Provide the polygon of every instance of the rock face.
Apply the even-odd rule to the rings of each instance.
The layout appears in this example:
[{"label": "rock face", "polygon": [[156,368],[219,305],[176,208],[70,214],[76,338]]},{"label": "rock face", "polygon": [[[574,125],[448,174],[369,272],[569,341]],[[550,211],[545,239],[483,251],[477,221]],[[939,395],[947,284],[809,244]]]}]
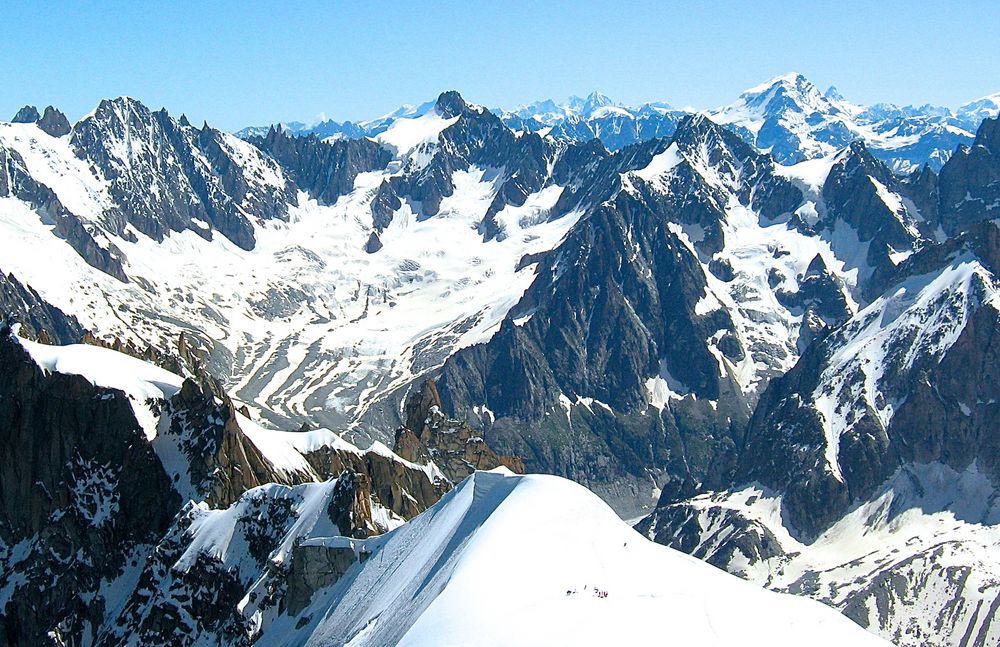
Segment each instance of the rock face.
[{"label": "rock face", "polygon": [[77,155],[90,162],[101,176],[110,182],[109,192],[117,207],[104,215],[114,234],[124,234],[128,225],[159,241],[169,232],[189,230],[210,240],[214,229],[243,249],[251,249],[255,243],[252,221],[286,217],[288,204],[296,201],[293,188],[274,162],[239,140],[206,126],[199,130],[174,120],[163,110],[154,113],[137,101],[124,97],[102,101],[94,113],[74,126],[71,141]]},{"label": "rock face", "polygon": [[334,584],[359,560],[351,546],[337,547],[303,545],[299,544],[292,549],[292,569],[288,577],[287,612],[291,615],[297,615],[308,606],[314,593],[319,590]]},{"label": "rock face", "polygon": [[47,106],[41,118],[37,120],[38,127],[44,132],[54,137],[62,137],[71,133],[71,126],[66,116],[60,111],[51,106]]},{"label": "rock face", "polygon": [[31,105],[27,105],[18,110],[18,111],[11,120],[14,123],[36,123],[41,118],[36,107]]},{"label": "rock face", "polygon": [[[199,375],[180,381],[172,398],[137,400],[136,393],[96,386],[86,377],[42,368],[7,326],[0,329],[0,438],[6,450],[0,458],[0,552],[4,557],[0,578],[0,633],[8,644],[119,644],[128,636],[154,644],[174,643],[182,633],[187,645],[207,634],[227,643],[247,631],[236,605],[258,578],[272,567],[268,559],[297,524],[296,506],[336,530],[333,534],[356,538],[379,534],[431,505],[449,487],[445,481],[431,482],[431,471],[410,466],[391,454],[364,452],[326,435],[302,457],[292,447],[274,449],[284,433],[255,429],[214,380]],[[208,530],[198,536],[201,521],[218,514],[233,516],[249,552],[234,570],[203,544],[220,539]],[[295,578],[279,567],[274,573],[283,590],[293,580],[293,603],[308,582],[329,581],[328,571],[317,581],[311,553],[305,552]],[[95,348],[87,371],[115,361],[116,351]],[[36,326],[44,322],[40,315],[55,310],[41,302],[34,304]],[[254,563],[262,570],[250,580],[239,575]],[[72,360],[56,360],[52,366],[71,366]],[[298,458],[289,465],[289,450]]]},{"label": "rock face", "polygon": [[923,236],[918,227],[927,223],[909,210],[902,201],[884,197],[904,195],[908,192],[886,166],[872,156],[862,141],[852,143],[841,155],[832,168],[823,186],[822,197],[828,209],[821,226],[834,231],[839,222],[847,224],[856,234],[860,243],[869,243],[865,263],[876,271],[894,266],[891,256],[896,253],[914,251]]},{"label": "rock face", "polygon": [[1,602],[0,633],[9,644],[48,644],[50,631],[68,641],[90,636],[103,616],[104,599],[88,605],[83,595],[98,588],[102,580],[110,581],[126,572],[133,550],[156,540],[167,527],[181,502],[151,446],[145,439],[127,398],[121,392],[96,387],[80,376],[58,374],[46,375],[11,337],[7,328],[0,330],[0,437],[5,450],[0,458],[0,504],[3,508],[0,538],[5,556],[2,575],[4,595]]},{"label": "rock face", "polygon": [[274,468],[240,428],[235,405],[224,393],[221,400],[208,389],[187,378],[178,393],[166,404],[164,413],[169,421],[169,428],[163,429],[158,438],[175,445],[187,458],[187,476],[194,491],[185,494],[197,500],[203,500],[213,507],[228,507],[246,491],[267,483],[291,483],[299,481],[304,475],[287,474]]},{"label": "rock face", "polygon": [[308,192],[312,197],[324,204],[334,204],[340,196],[350,193],[354,188],[354,182],[359,173],[384,169],[391,159],[391,154],[377,143],[367,139],[338,140],[331,143],[323,142],[315,136],[301,137],[290,136],[280,128],[271,128],[264,137],[249,137],[248,141],[275,159],[294,181],[297,187]]},{"label": "rock face", "polygon": [[490,470],[503,465],[515,473],[524,473],[525,466],[519,457],[497,455],[467,422],[447,417],[442,410],[440,397],[433,380],[427,380],[409,398],[405,407],[406,425],[396,431],[394,450],[401,457],[412,462],[423,463],[434,462],[452,483],[457,483],[476,470]]},{"label": "rock face", "polygon": [[10,321],[20,323],[24,332],[34,339],[48,343],[67,344],[76,343],[82,339],[85,331],[77,319],[46,302],[32,288],[23,286],[12,274],[6,275],[0,270],[0,315]]},{"label": "rock face", "polygon": [[[867,303],[844,322],[818,335],[789,372],[772,380],[760,398],[743,436],[731,478],[718,490],[684,499],[667,499],[638,527],[653,539],[695,554],[735,573],[777,589],[812,596],[842,609],[849,617],[899,644],[991,645],[1000,637],[992,611],[1000,599],[995,562],[977,558],[996,541],[999,521],[994,495],[1000,485],[1000,449],[994,432],[1000,413],[996,370],[1000,324],[1000,228],[974,196],[988,195],[995,180],[990,172],[959,174],[963,164],[989,169],[990,140],[996,121],[986,120],[972,152],[959,150],[935,181],[924,172],[908,184],[936,221],[929,224],[952,234],[913,238],[915,251],[882,260],[866,285]],[[881,220],[867,220],[873,238],[895,249],[906,242],[907,207],[896,212],[896,223],[874,207]],[[854,201],[872,202],[855,181]],[[929,222],[912,219],[914,235]],[[963,190],[968,199],[956,202],[950,197]]]}]

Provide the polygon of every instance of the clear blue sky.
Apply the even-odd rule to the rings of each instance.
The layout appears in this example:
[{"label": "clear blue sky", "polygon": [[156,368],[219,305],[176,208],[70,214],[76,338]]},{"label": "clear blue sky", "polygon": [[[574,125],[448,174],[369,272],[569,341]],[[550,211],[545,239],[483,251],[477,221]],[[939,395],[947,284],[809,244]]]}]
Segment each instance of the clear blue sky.
[{"label": "clear blue sky", "polygon": [[626,104],[661,99],[678,106],[710,108],[732,101],[741,90],[781,73],[798,70],[824,89],[832,83],[853,102],[933,103],[952,107],[1000,89],[1000,1],[934,2],[773,2],[765,0],[738,2],[526,2],[519,0],[439,2],[26,2],[6,0],[0,8],[0,38],[0,118],[9,119],[22,104],[57,105],[75,122],[102,98],[127,94],[149,104],[227,129],[282,120],[310,120],[320,113],[339,120],[368,118],[432,98],[444,89],[458,89],[469,100],[490,106],[510,106],[542,98],[559,99],[597,89]]}]

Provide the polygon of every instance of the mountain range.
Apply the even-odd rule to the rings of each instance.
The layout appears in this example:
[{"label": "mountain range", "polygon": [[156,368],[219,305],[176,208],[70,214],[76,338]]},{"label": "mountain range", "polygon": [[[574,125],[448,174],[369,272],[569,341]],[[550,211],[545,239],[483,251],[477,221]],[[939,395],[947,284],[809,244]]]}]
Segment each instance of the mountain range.
[{"label": "mountain range", "polygon": [[[603,96],[497,114],[453,92],[348,132],[298,132],[281,126],[232,135],[123,97],[106,100],[74,125],[55,109],[25,108],[0,131],[0,303],[8,318],[0,333],[0,503],[5,507],[0,533],[0,632],[10,644],[264,644],[294,635],[295,644],[423,644],[497,639],[490,618],[462,605],[477,600],[525,623],[510,625],[524,644],[552,639],[517,600],[528,591],[539,612],[595,637],[587,614],[600,614],[623,635],[650,640],[667,629],[638,628],[639,618],[669,617],[679,635],[727,637],[734,626],[763,645],[803,642],[791,623],[787,636],[760,618],[796,616],[785,596],[766,595],[649,542],[682,551],[766,588],[819,600],[898,645],[994,645],[1000,637],[997,537],[997,329],[1000,324],[1000,123],[985,100],[961,111],[859,108],[790,74],[748,91],[733,105],[710,114],[615,106]],[[833,627],[809,638],[856,642],[866,637],[817,604],[802,604],[802,616]],[[594,496],[555,477],[515,477],[508,470],[557,475],[585,485],[625,518],[643,517],[632,533]],[[694,609],[665,617],[664,602]]]},{"label": "mountain range", "polygon": [[[658,137],[671,137],[682,117],[700,112],[741,136],[747,143],[771,153],[776,161],[787,164],[826,156],[862,138],[876,156],[896,172],[915,172],[925,163],[938,171],[959,144],[970,144],[981,121],[1000,112],[1000,93],[988,95],[953,109],[930,105],[902,107],[886,103],[864,106],[848,102],[833,86],[824,92],[800,74],[790,73],[769,80],[742,93],[735,102],[713,110],[701,111],[690,108],[676,108],[665,102],[650,102],[635,106],[625,106],[596,91],[584,98],[574,96],[560,104],[550,99],[539,101],[510,110],[492,110],[512,129],[545,134],[570,141],[584,142],[597,137],[610,151]],[[314,134],[321,139],[373,137],[381,133],[396,119],[421,115],[432,109],[433,101],[416,106],[407,106],[374,120],[340,123],[326,119],[310,125],[301,122],[281,123],[283,130],[296,135]],[[266,134],[267,127],[247,127],[236,133],[242,137]]]}]

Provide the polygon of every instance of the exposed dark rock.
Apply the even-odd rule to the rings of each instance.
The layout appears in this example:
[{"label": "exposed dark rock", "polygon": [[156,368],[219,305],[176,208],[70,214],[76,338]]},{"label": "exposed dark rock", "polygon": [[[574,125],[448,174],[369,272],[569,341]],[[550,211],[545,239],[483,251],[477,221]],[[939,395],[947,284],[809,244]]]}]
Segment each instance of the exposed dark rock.
[{"label": "exposed dark rock", "polygon": [[938,183],[939,202],[938,211],[941,226],[946,234],[954,235],[966,229],[975,222],[997,217],[1000,200],[1000,124],[1000,117],[983,120],[972,146],[960,146],[941,170]]},{"label": "exposed dark rock", "polygon": [[19,109],[12,119],[12,123],[37,123],[41,117],[36,107],[31,105],[27,105]]},{"label": "exposed dark rock", "polygon": [[352,548],[339,546],[331,547],[324,545],[296,545],[292,552],[292,564],[288,579],[288,591],[285,599],[289,615],[298,615],[309,603],[314,592],[322,588],[332,585],[344,575],[351,566],[358,562],[358,558]]},{"label": "exposed dark rock", "polygon": [[869,242],[866,263],[877,271],[894,265],[890,255],[894,252],[911,251],[919,247],[921,235],[918,226],[926,227],[930,224],[920,220],[903,206],[902,211],[894,212],[883,198],[880,188],[893,193],[906,195],[906,188],[883,163],[873,157],[863,142],[855,141],[833,166],[822,189],[822,195],[828,211],[821,225],[832,230],[840,220],[850,226],[856,233],[860,242]]},{"label": "exposed dark rock", "polygon": [[745,563],[752,564],[784,554],[779,541],[769,529],[742,516],[729,509],[720,506],[703,509],[682,503],[667,505],[660,505],[655,512],[636,525],[636,530],[656,542],[692,555],[724,570],[739,556],[744,559]]},{"label": "exposed dark rock", "polygon": [[[71,141],[78,155],[87,160],[110,182],[109,190],[117,207],[105,216],[107,227],[116,235],[126,235],[127,224],[159,241],[171,231],[189,230],[209,240],[215,229],[243,249],[252,249],[255,243],[251,220],[281,219],[287,217],[287,206],[295,203],[295,192],[291,183],[284,179],[276,163],[254,149],[236,151],[246,144],[207,126],[199,130],[175,122],[165,111],[151,112],[139,102],[124,98],[102,101],[94,113],[74,126]],[[141,154],[128,153],[129,159],[119,158],[126,142],[144,142]],[[278,185],[271,185],[254,166],[260,165],[280,180]]]},{"label": "exposed dark rock", "polygon": [[22,325],[22,331],[35,340],[63,345],[79,342],[84,333],[84,329],[76,318],[67,314],[43,300],[32,288],[23,286],[12,274],[6,275],[0,270],[0,318],[11,318]]},{"label": "exposed dark rock", "polygon": [[422,471],[412,469],[397,460],[372,452],[367,452],[361,455],[325,447],[306,455],[307,460],[317,474],[329,477],[347,472],[356,474],[367,479],[374,497],[386,508],[404,518],[415,516],[435,503],[450,487],[449,483],[439,480],[433,481]]},{"label": "exposed dark rock", "polygon": [[0,544],[10,547],[25,541],[27,548],[14,560],[4,560],[0,580],[7,582],[18,573],[23,579],[15,586],[0,615],[0,633],[9,644],[48,644],[47,632],[58,631],[71,640],[80,640],[86,627],[94,628],[94,612],[100,613],[100,607],[87,607],[79,596],[96,589],[101,579],[121,572],[130,549],[157,539],[166,528],[181,502],[136,420],[128,399],[120,392],[93,386],[87,379],[76,375],[44,374],[4,327],[0,334],[0,443],[5,449],[0,455]]},{"label": "exposed dark rock", "polygon": [[37,122],[38,127],[43,131],[54,137],[63,137],[71,132],[71,126],[66,116],[60,111],[51,106],[47,106],[42,117]]},{"label": "exposed dark rock", "polygon": [[345,139],[327,143],[312,135],[305,137],[290,136],[280,128],[271,127],[265,137],[251,137],[247,140],[274,158],[295,182],[298,187],[323,204],[334,204],[340,196],[349,193],[354,187],[354,182],[359,173],[384,169],[391,159],[391,154],[374,141],[366,139]]},{"label": "exposed dark rock", "polygon": [[365,251],[370,254],[379,251],[383,246],[377,231],[371,231],[369,238],[364,247]]},{"label": "exposed dark rock", "polygon": [[490,470],[502,465],[517,473],[523,473],[525,469],[522,460],[514,456],[504,456],[496,454],[483,439],[467,422],[447,417],[442,411],[440,398],[433,380],[426,380],[419,389],[411,394],[405,405],[406,425],[396,431],[394,451],[403,458],[412,462],[423,463],[433,460],[449,480],[456,483],[475,470]]}]

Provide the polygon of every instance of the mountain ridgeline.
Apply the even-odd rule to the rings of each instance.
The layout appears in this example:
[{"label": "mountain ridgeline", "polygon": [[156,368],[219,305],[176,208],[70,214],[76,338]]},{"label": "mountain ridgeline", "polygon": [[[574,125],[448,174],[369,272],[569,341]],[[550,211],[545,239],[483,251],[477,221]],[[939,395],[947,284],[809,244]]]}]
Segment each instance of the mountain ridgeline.
[{"label": "mountain ridgeline", "polygon": [[[953,111],[858,107],[791,74],[745,92],[733,105],[703,115],[658,105],[626,110],[602,96],[497,114],[448,91],[430,104],[338,130],[278,126],[234,136],[119,97],[72,125],[57,110],[26,107],[0,133],[0,304],[9,320],[0,335],[0,413],[10,453],[0,464],[1,633],[11,644],[155,644],[181,635],[235,645],[273,639],[272,628],[320,627],[312,615],[340,578],[365,571],[366,539],[421,513],[470,471],[500,467],[565,476],[589,487],[624,516],[647,515],[637,527],[644,535],[771,588],[820,599],[897,644],[992,645],[1000,638],[1000,567],[983,557],[1000,537],[997,364],[1000,317],[1000,122],[983,103]],[[143,356],[111,377],[91,367],[123,361],[103,344]]]}]

